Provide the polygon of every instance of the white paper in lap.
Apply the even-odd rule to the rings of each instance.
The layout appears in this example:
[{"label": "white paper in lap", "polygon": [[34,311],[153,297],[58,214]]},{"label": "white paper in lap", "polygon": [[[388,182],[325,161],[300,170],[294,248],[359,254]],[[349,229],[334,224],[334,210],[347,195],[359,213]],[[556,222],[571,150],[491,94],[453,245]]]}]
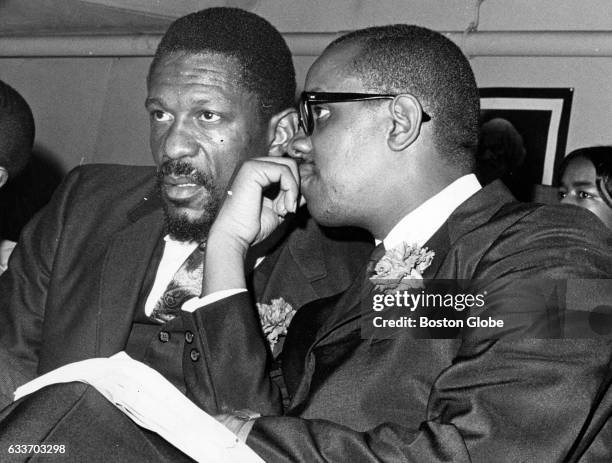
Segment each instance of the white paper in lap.
[{"label": "white paper in lap", "polygon": [[[215,462],[258,463],[264,461],[230,431],[193,403],[159,373],[146,365],[131,358],[123,351],[109,358],[94,358],[66,365],[39,377],[20,387],[15,392],[15,400],[52,384],[78,381],[91,385],[139,425],[158,434],[190,457],[201,462]],[[164,404],[163,408],[157,405]]]}]

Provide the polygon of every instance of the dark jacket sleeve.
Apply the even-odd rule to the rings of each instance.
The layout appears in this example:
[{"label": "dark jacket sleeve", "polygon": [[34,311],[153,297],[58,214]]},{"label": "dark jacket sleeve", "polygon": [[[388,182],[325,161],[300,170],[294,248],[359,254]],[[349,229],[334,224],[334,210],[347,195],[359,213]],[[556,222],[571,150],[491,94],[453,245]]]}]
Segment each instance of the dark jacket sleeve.
[{"label": "dark jacket sleeve", "polygon": [[183,315],[195,334],[193,346],[187,343],[184,354],[184,370],[188,396],[202,408],[212,414],[225,413],[242,409],[246,409],[266,415],[275,415],[282,412],[282,404],[279,393],[269,377],[269,357],[258,316],[250,295],[246,291],[203,307],[190,314]]},{"label": "dark jacket sleeve", "polygon": [[480,352],[464,352],[466,356],[457,358],[453,366],[442,372],[431,391],[427,415],[417,431],[412,431],[398,423],[384,423],[363,433],[329,421],[288,417],[265,417],[256,420],[246,442],[267,462],[343,462],[347,461],[372,462],[386,461],[475,463],[504,462],[563,462],[595,403],[610,356],[599,352],[610,349],[610,344],[585,340],[533,340],[529,342],[501,342],[481,346]]}]

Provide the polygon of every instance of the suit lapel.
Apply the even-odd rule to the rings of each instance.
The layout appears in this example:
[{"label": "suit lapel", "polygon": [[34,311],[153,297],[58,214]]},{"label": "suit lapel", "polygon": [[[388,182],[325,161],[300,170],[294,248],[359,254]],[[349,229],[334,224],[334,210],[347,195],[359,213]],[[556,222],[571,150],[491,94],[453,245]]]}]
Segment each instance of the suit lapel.
[{"label": "suit lapel", "polygon": [[337,329],[346,324],[357,319],[361,316],[362,307],[361,303],[368,295],[373,287],[370,283],[366,281],[367,273],[367,266],[366,264],[357,275],[351,285],[335,305],[336,310],[332,310],[329,317],[320,328],[311,347],[311,349]]},{"label": "suit lapel", "polygon": [[[291,230],[286,242],[282,242],[283,237],[277,237],[278,245],[269,252],[260,266],[254,270],[252,278],[252,287],[257,301],[267,303],[274,298],[282,297],[290,303],[297,309],[312,301],[333,295],[340,291],[335,290],[331,278],[324,278],[330,273],[328,268],[330,257],[325,255],[320,234],[309,227],[317,226],[310,222],[306,228],[297,227]],[[284,234],[288,233],[285,229]]]},{"label": "suit lapel", "polygon": [[[367,264],[358,274],[350,287],[342,298],[337,303],[338,310],[334,311],[331,316],[322,327],[313,345],[318,343],[336,329],[348,323],[361,317],[363,311],[362,302],[370,295],[372,288],[371,284],[367,280]],[[431,265],[424,271],[423,278],[433,278],[436,274],[450,248],[450,242],[448,234],[448,226],[446,222],[428,241],[425,246],[436,253]]]},{"label": "suit lapel", "polygon": [[101,276],[98,314],[97,353],[102,356],[111,355],[122,349],[130,332],[142,282],[156,245],[163,231],[163,213],[158,202],[151,195],[151,200],[145,199],[128,214],[129,225],[115,235],[107,250]]}]

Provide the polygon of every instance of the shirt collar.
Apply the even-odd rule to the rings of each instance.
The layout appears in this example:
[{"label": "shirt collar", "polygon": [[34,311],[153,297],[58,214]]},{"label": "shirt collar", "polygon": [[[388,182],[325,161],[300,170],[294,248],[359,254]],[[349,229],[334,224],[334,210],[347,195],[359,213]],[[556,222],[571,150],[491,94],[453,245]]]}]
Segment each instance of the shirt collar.
[{"label": "shirt collar", "polygon": [[[422,247],[446,221],[456,208],[482,187],[474,174],[469,174],[459,178],[412,211],[397,223],[383,240],[385,249],[391,249],[404,242]],[[380,240],[376,240],[377,245]]]}]

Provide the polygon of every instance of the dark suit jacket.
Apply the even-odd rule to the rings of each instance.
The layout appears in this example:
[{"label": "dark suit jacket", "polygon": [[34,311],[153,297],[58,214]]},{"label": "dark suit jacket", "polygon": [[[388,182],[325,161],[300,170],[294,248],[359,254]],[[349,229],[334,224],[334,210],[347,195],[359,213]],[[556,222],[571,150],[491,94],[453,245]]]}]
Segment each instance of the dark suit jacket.
[{"label": "dark suit jacket", "polygon": [[[557,462],[589,454],[588,461],[610,461],[612,454],[609,444],[612,428],[598,408],[610,385],[612,350],[611,337],[590,333],[593,339],[534,339],[530,318],[513,333],[463,329],[452,339],[415,339],[404,332],[393,338],[362,336],[365,271],[345,294],[307,305],[294,318],[283,351],[283,368],[292,403],[286,417],[264,417],[257,420],[246,442],[267,461],[339,462],[352,461],[477,462]],[[426,245],[437,253],[424,278],[476,281],[478,290],[488,294],[481,316],[523,313],[551,322],[552,337],[565,335],[559,321],[558,298],[554,291],[544,297],[530,283],[580,278],[611,278],[612,270],[609,235],[594,216],[578,209],[516,203],[501,183],[494,183],[474,195],[457,209]],[[604,435],[592,446],[581,439]]]},{"label": "dark suit jacket", "polygon": [[[145,274],[156,246],[163,234],[163,214],[160,201],[155,194],[155,168],[111,165],[88,165],[76,169],[67,176],[50,203],[25,229],[10,261],[9,270],[0,277],[0,355],[4,368],[0,368],[0,391],[5,394],[4,401],[10,401],[15,384],[52,370],[64,364],[92,357],[108,356],[124,349],[131,327]],[[360,262],[367,256],[372,245],[361,240],[352,242],[329,238],[309,219],[298,226],[291,238],[280,244],[258,269],[254,284],[257,299],[266,302],[269,297],[275,297],[279,285],[287,285],[294,297],[293,304],[297,308],[312,300],[342,291],[348,287]],[[249,407],[249,398],[258,396],[249,392],[251,383],[248,371],[243,372],[243,387],[212,387],[206,376],[206,362],[190,360],[189,351],[203,342],[199,339],[185,351],[186,380],[203,406],[218,404]],[[232,367],[227,352],[221,352],[219,361],[226,367]],[[184,312],[185,324],[193,327],[193,316]],[[201,386],[192,382],[195,374],[204,379]],[[221,315],[215,322],[223,326],[224,319]]]}]

